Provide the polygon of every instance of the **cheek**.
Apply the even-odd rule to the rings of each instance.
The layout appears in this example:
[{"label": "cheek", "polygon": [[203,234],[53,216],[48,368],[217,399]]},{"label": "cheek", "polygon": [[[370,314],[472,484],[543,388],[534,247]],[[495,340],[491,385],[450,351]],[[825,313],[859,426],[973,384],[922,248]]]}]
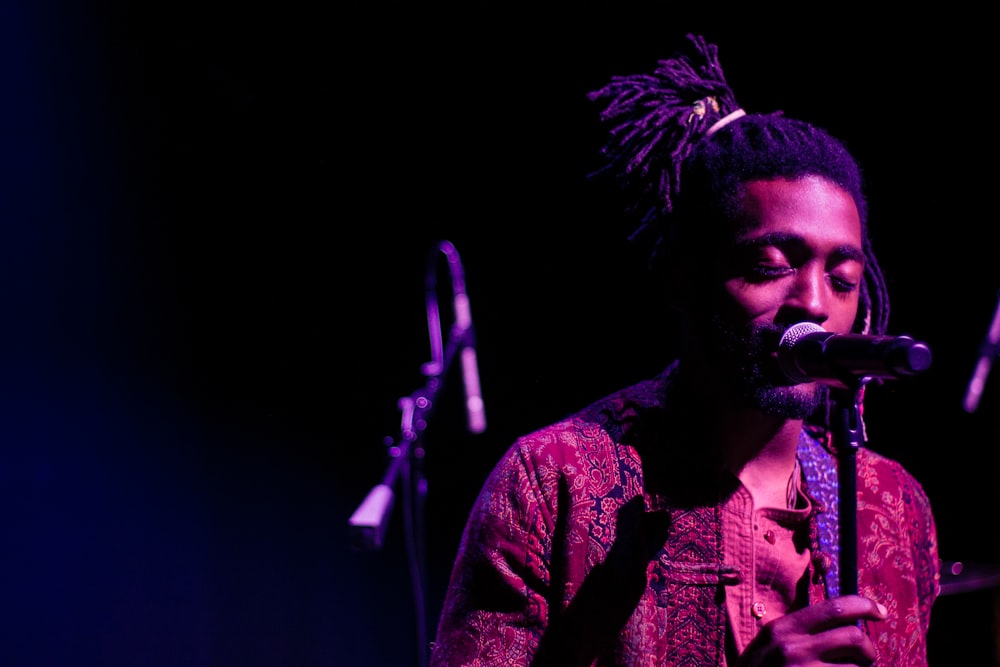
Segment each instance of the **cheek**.
[{"label": "cheek", "polygon": [[778,283],[772,283],[752,284],[740,279],[734,279],[723,282],[718,305],[721,313],[741,319],[753,319],[772,315],[777,312],[785,301],[786,296],[785,289]]},{"label": "cheek", "polygon": [[824,325],[828,330],[840,332],[849,332],[853,331],[855,323],[859,316],[860,300],[860,294],[857,291],[842,301],[839,306],[831,310],[829,321]]}]

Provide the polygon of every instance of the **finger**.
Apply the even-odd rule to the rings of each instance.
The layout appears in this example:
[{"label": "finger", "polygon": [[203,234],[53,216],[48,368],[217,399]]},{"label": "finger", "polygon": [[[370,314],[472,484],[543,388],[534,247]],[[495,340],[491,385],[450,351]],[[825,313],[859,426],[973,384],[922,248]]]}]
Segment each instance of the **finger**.
[{"label": "finger", "polygon": [[866,633],[856,624],[852,624],[832,628],[812,636],[813,648],[824,662],[856,664],[866,665],[872,663],[876,657],[876,651],[873,643]]},{"label": "finger", "polygon": [[834,664],[871,665],[877,657],[873,642],[857,623],[852,622],[817,632],[797,632],[789,626],[781,627],[776,621],[761,631],[741,658],[740,667],[777,664],[788,665],[829,665]]},{"label": "finger", "polygon": [[861,620],[881,621],[887,617],[887,611],[885,607],[871,599],[858,595],[846,595],[825,600],[788,614],[774,621],[775,624],[780,624],[792,632],[818,633],[833,628],[855,624]]}]

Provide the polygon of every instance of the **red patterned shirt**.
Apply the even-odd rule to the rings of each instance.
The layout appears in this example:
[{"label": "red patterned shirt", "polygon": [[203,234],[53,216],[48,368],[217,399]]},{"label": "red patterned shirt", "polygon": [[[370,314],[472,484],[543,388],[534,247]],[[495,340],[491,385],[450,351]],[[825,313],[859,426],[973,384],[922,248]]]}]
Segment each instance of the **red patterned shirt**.
[{"label": "red patterned shirt", "polygon": [[[727,636],[727,589],[736,590],[743,578],[738,558],[728,557],[722,510],[740,486],[737,480],[713,465],[711,453],[684,424],[697,423],[669,400],[670,369],[661,375],[618,392],[564,420],[518,439],[491,472],[470,514],[453,569],[431,657],[432,667],[541,666],[645,667],[687,665],[724,665]],[[878,667],[925,667],[931,606],[940,591],[937,536],[929,501],[920,484],[896,462],[862,447],[857,453],[858,591],[888,607],[889,620],[865,625],[878,650]],[[811,603],[826,598],[837,550],[825,536],[834,512],[825,478],[835,478],[835,459],[804,431],[798,454],[805,474],[802,489],[810,498],[805,598]]]}]

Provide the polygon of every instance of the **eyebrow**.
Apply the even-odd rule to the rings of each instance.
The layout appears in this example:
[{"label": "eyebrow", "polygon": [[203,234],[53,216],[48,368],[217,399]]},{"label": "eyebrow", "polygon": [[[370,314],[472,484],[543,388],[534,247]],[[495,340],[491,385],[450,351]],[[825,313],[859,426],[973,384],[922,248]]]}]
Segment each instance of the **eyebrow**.
[{"label": "eyebrow", "polygon": [[[805,242],[801,236],[787,232],[776,231],[749,239],[737,240],[736,245],[738,249],[749,250],[771,246],[804,246]],[[843,244],[835,248],[833,253],[843,258],[860,262],[865,262],[865,255],[862,249],[857,246],[849,244]]]}]

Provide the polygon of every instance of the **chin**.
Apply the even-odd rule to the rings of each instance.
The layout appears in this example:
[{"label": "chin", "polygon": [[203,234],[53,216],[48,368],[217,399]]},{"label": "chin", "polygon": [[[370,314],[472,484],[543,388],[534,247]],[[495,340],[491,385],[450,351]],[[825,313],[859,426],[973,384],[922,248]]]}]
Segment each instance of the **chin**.
[{"label": "chin", "polygon": [[784,330],[773,325],[756,324],[746,329],[735,329],[727,325],[715,318],[708,327],[706,337],[715,343],[719,358],[729,370],[728,379],[741,393],[746,406],[766,414],[791,419],[805,419],[815,412],[828,398],[828,387],[819,383],[789,384],[789,379],[779,368],[774,351]]},{"label": "chin", "polygon": [[771,384],[759,385],[750,391],[748,398],[750,406],[766,414],[791,419],[805,419],[815,412],[825,401],[827,397],[827,388],[822,385],[813,383],[809,384],[786,385],[780,386]]}]

